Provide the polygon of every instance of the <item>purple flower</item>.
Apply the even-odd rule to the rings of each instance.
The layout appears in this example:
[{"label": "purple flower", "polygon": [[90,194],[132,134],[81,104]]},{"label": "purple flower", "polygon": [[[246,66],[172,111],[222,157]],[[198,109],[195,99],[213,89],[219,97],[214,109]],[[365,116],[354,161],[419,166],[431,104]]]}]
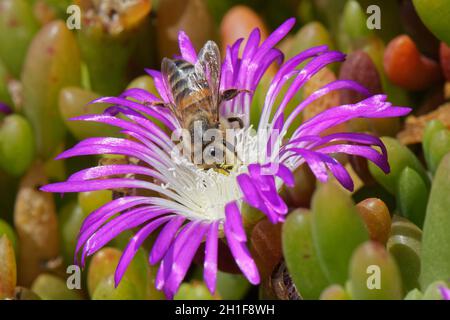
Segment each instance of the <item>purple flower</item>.
[{"label": "purple flower", "polygon": [[[235,148],[243,160],[227,174],[200,168],[186,158],[174,159],[172,152],[175,146],[169,136],[149,119],[156,119],[172,131],[181,127],[176,117],[158,102],[171,102],[171,94],[166,88],[162,75],[159,71],[147,70],[154,80],[160,98],[140,89],[129,89],[120,96],[101,98],[95,102],[113,104],[104,114],[83,116],[73,119],[110,124],[121,128],[131,139],[105,137],[87,139],[61,154],[58,159],[87,155],[118,154],[136,158],[147,165],[108,165],[89,168],[73,175],[65,182],[45,186],[41,190],[60,193],[122,188],[137,188],[155,191],[162,196],[127,196],[114,200],[93,212],[85,220],[79,233],[76,257],[81,249],[81,265],[86,257],[92,255],[123,231],[139,227],[139,231],[131,238],[116,269],[115,279],[118,284],[131,260],[145,239],[155,230],[162,227],[150,253],[149,263],[160,264],[155,286],[172,299],[183,280],[200,245],[205,241],[204,279],[210,291],[215,292],[219,238],[224,237],[239,268],[252,284],[259,284],[259,273],[246,245],[247,239],[240,210],[244,202],[262,211],[272,223],[283,222],[289,209],[278,193],[283,184],[294,185],[293,171],[305,162],[320,181],[326,182],[330,171],[345,188],[352,190],[353,182],[347,171],[332,155],[342,153],[364,157],[375,163],[385,172],[389,172],[386,150],[379,138],[364,133],[336,133],[321,137],[325,130],[355,118],[379,118],[403,116],[410,112],[409,108],[392,106],[383,95],[370,96],[367,90],[355,82],[340,80],[332,82],[315,92],[301,103],[289,114],[284,114],[287,104],[307,81],[328,64],[345,60],[345,55],[336,51],[331,51],[325,46],[315,47],[299,54],[284,63],[274,77],[268,90],[257,130],[252,130],[249,118],[253,93],[265,72],[273,62],[283,63],[283,55],[275,46],[293,27],[295,19],[288,19],[260,45],[260,31],[256,28],[250,35],[239,58],[242,38],[228,48],[223,62],[220,89],[244,89],[248,91],[221,105],[220,113],[223,117],[238,116],[243,120],[244,128],[237,131]],[[288,129],[303,109],[329,92],[344,89],[354,90],[367,95],[367,99],[355,104],[336,106],[317,115],[296,128],[291,136],[287,136]],[[197,54],[187,35],[180,31],[179,38],[181,58],[194,64],[197,60]],[[148,180],[109,177],[126,174],[148,176]],[[279,103],[275,103],[281,89],[291,79],[289,87]],[[303,69],[297,68],[305,62]]]},{"label": "purple flower", "polygon": [[0,113],[5,114],[3,115],[8,115],[12,113],[12,110],[11,109],[7,104],[0,102]]},{"label": "purple flower", "polygon": [[443,300],[450,300],[450,289],[444,287],[440,287],[441,295],[442,293]]}]

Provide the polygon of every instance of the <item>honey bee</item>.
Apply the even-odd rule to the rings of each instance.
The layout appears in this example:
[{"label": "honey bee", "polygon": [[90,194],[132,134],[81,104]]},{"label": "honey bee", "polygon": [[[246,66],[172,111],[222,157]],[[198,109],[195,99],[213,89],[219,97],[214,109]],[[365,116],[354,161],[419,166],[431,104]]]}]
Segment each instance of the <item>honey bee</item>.
[{"label": "honey bee", "polygon": [[[238,94],[250,91],[246,90],[230,89],[220,92],[221,62],[219,50],[215,42],[209,40],[199,52],[197,63],[193,64],[185,60],[163,58],[161,70],[165,86],[171,93],[174,102],[167,105],[178,119],[183,129],[189,131],[191,156],[201,154],[201,163],[195,163],[206,169],[211,168],[225,174],[231,170],[237,158],[233,144],[225,139],[227,129],[236,129],[236,123],[239,128],[243,128],[242,118],[236,117],[230,117],[225,119],[220,116],[219,109],[222,102],[235,98]],[[203,139],[204,133],[211,129],[217,130],[222,138],[213,137],[209,139]],[[201,143],[193,143],[200,138]]]}]

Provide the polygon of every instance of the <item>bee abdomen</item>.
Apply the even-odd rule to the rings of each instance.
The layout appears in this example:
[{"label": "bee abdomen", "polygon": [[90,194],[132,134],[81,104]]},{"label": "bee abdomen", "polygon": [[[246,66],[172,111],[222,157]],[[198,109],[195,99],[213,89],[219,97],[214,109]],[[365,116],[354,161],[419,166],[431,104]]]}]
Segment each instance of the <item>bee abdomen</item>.
[{"label": "bee abdomen", "polygon": [[163,66],[167,68],[167,73],[169,85],[172,91],[173,98],[176,105],[182,105],[186,108],[192,104],[200,101],[205,98],[209,89],[209,85],[205,79],[201,79],[196,73],[194,65],[184,60],[172,60],[166,59],[163,62]]}]

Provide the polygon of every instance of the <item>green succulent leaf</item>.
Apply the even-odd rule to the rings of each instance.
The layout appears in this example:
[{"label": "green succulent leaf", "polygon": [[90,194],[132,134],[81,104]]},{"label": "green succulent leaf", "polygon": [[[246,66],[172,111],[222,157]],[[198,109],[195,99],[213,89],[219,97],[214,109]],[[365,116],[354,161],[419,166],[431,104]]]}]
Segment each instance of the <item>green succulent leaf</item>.
[{"label": "green succulent leaf", "polygon": [[19,77],[26,54],[31,41],[39,28],[38,22],[35,19],[31,5],[26,0],[1,0],[0,5],[0,58],[14,77],[18,78]]},{"label": "green succulent leaf", "polygon": [[330,284],[321,268],[318,259],[316,250],[313,243],[311,225],[312,215],[309,211],[303,210],[296,210],[290,214],[283,225],[282,236],[282,244],[284,257],[287,267],[296,287],[304,299],[318,299],[322,291]]},{"label": "green succulent leaf", "polygon": [[450,279],[450,216],[449,212],[450,204],[450,154],[447,154],[440,163],[435,175],[428,203],[423,232],[421,258],[422,258],[421,287],[423,289],[427,288],[432,282],[445,279]]},{"label": "green succulent leaf", "polygon": [[58,109],[58,101],[60,90],[68,86],[79,86],[81,79],[81,66],[79,49],[74,36],[63,21],[54,21],[44,26],[32,41],[25,62],[22,74],[23,92],[24,103],[23,108],[25,114],[30,121],[32,125],[36,139],[38,155],[45,159],[51,157],[64,140],[65,127]]},{"label": "green succulent leaf", "polygon": [[402,215],[409,219],[418,226],[422,227],[424,222],[429,192],[425,183],[419,174],[413,169],[406,167],[399,176],[397,195],[398,208]]},{"label": "green succulent leaf", "polygon": [[395,194],[398,189],[398,185],[401,174],[406,167],[409,167],[417,172],[424,182],[427,188],[429,188],[430,183],[426,172],[419,160],[412,151],[395,139],[390,137],[383,137],[381,139],[385,145],[387,150],[389,165],[390,163],[390,173],[386,174],[379,168],[371,162],[369,162],[369,170],[375,180],[390,192],[390,193]]},{"label": "green succulent leaf", "polygon": [[313,196],[312,203],[312,234],[314,243],[319,259],[320,265],[330,283],[344,284],[347,279],[349,262],[353,252],[359,245],[369,239],[368,232],[349,195],[336,185],[331,182],[320,187]]},{"label": "green succulent leaf", "polygon": [[394,259],[381,244],[374,242],[366,242],[355,250],[350,263],[350,270],[349,274],[350,280],[350,289],[352,298],[358,300],[398,300],[403,298],[403,292],[400,272]]}]

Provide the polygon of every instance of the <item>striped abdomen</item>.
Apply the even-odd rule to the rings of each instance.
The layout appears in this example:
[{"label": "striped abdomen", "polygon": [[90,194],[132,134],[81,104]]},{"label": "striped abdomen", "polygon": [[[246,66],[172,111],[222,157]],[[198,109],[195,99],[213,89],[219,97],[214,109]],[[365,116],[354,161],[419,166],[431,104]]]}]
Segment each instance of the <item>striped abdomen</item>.
[{"label": "striped abdomen", "polygon": [[203,75],[196,73],[194,65],[184,60],[176,60],[164,59],[162,67],[163,72],[167,77],[168,83],[171,89],[175,104],[181,113],[190,107],[194,107],[195,104],[202,108],[212,108],[208,105],[212,102],[212,97],[209,85]]}]

